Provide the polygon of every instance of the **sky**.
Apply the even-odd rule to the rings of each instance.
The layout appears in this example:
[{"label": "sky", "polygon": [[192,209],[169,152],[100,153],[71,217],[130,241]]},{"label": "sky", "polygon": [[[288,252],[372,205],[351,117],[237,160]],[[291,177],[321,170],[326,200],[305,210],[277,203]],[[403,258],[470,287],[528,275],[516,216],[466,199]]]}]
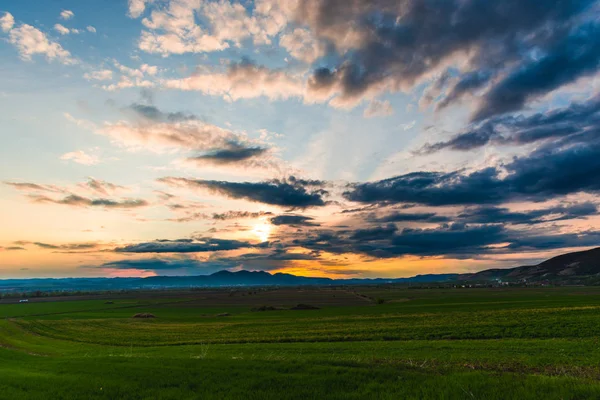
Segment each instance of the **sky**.
[{"label": "sky", "polygon": [[465,272],[534,264],[557,254],[600,246],[600,72],[600,1],[584,0],[341,0],[88,0],[20,0],[0,3],[0,278],[201,275],[223,270],[256,270],[338,278],[361,277],[403,277],[431,273]]}]

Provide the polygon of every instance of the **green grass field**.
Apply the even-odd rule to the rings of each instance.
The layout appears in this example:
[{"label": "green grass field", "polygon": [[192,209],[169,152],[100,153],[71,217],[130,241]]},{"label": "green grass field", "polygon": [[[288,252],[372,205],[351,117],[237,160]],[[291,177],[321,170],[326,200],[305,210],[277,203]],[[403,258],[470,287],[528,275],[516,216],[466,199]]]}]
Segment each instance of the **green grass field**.
[{"label": "green grass field", "polygon": [[[260,290],[211,290],[175,293],[159,297],[127,295],[115,296],[108,305],[106,298],[69,301],[50,301],[0,305],[0,398],[9,399],[421,399],[599,399],[600,391],[600,287],[480,289],[413,289],[382,286],[367,287]],[[319,310],[289,310],[298,303],[319,306]],[[153,313],[155,319],[133,319],[135,313]],[[250,309],[264,304],[279,310],[258,312]]]}]

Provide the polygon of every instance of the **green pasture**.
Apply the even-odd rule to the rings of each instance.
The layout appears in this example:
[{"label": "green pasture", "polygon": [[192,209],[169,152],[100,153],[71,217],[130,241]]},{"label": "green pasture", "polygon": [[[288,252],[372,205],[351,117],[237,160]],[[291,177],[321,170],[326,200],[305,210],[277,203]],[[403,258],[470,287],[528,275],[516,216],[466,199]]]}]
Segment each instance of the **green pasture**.
[{"label": "green pasture", "polygon": [[[263,294],[249,294],[241,291],[181,292],[174,298],[137,298],[133,295],[97,300],[50,301],[0,305],[0,399],[306,399],[540,399],[600,399],[600,288],[415,289],[384,286],[326,289],[289,289]],[[296,291],[302,303],[313,297],[318,310],[290,310]],[[250,310],[263,299],[279,310],[258,312]],[[152,313],[156,318],[147,319],[131,318],[136,313]]]}]

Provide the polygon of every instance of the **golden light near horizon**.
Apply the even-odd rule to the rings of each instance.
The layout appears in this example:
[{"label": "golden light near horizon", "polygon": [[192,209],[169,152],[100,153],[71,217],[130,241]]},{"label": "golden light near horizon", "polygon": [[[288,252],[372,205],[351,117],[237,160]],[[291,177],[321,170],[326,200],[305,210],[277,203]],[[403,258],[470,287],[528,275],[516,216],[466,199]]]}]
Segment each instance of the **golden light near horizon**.
[{"label": "golden light near horizon", "polygon": [[270,223],[262,221],[255,225],[251,231],[252,234],[262,242],[264,242],[268,241],[272,231],[273,226]]}]

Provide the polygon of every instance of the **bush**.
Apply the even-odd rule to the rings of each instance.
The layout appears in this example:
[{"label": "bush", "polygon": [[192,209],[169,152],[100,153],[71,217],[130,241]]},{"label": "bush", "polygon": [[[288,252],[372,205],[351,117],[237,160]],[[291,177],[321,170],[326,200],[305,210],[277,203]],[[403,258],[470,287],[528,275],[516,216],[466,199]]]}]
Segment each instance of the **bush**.
[{"label": "bush", "polygon": [[131,318],[156,318],[156,316],[150,313],[137,313]]},{"label": "bush", "polygon": [[279,310],[275,307],[271,306],[259,306],[261,307],[256,307],[251,309],[251,311],[255,312],[270,311],[274,311]]},{"label": "bush", "polygon": [[291,308],[291,310],[316,310],[321,308],[315,306],[304,304],[299,304],[296,306]]}]

